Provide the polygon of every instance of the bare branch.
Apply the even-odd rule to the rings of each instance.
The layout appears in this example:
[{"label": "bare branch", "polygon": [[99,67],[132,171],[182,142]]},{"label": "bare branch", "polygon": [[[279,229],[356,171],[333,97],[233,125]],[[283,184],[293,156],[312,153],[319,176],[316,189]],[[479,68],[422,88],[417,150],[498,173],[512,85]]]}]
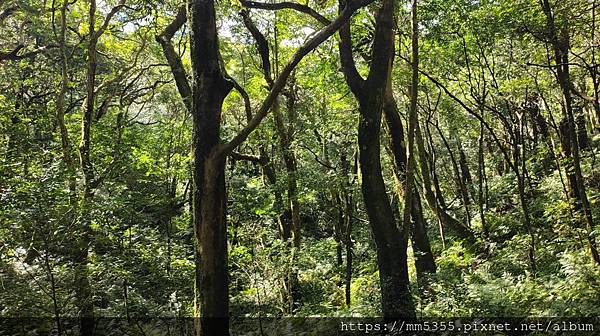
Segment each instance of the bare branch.
[{"label": "bare branch", "polygon": [[327,25],[331,24],[331,21],[323,16],[313,9],[308,6],[297,3],[291,2],[267,3],[252,1],[245,0],[241,0],[242,7],[267,10],[273,10],[292,9],[309,15],[315,19],[323,25]]},{"label": "bare branch", "polygon": [[303,58],[336,32],[343,24],[347,22],[354,13],[360,8],[372,3],[375,0],[356,0],[349,3],[335,20],[316,34],[299,48],[289,61],[275,81],[269,93],[252,119],[231,141],[220,146],[217,151],[216,155],[226,155],[232,151],[244,141],[258,126],[262,120],[268,113],[272,105],[284,87],[289,76]]},{"label": "bare branch", "polygon": [[118,5],[112,8],[110,12],[106,16],[104,21],[100,28],[96,31],[93,38],[98,39],[104,32],[110,23],[111,20],[113,16],[123,8],[125,7],[125,4],[126,0],[121,0]]},{"label": "bare branch", "polygon": [[269,86],[273,86],[273,80],[271,72],[271,68],[269,52],[269,45],[265,37],[258,29],[252,20],[249,15],[249,11],[243,10],[239,12],[243,19],[244,24],[250,32],[256,42],[256,46],[261,58],[263,73],[264,71],[264,76]]},{"label": "bare branch", "polygon": [[0,61],[12,61],[19,60],[30,57],[35,55],[57,47],[56,45],[51,45],[40,47],[31,51],[23,53],[24,54],[19,54],[20,51],[26,47],[23,45],[19,45],[11,51],[5,52],[0,51]]},{"label": "bare branch", "polygon": [[180,6],[177,15],[173,21],[165,28],[166,29],[154,38],[162,47],[164,56],[167,60],[174,78],[179,93],[188,111],[192,111],[192,92],[190,84],[188,80],[187,75],[179,54],[176,52],[171,40],[174,35],[186,22],[186,6]]}]

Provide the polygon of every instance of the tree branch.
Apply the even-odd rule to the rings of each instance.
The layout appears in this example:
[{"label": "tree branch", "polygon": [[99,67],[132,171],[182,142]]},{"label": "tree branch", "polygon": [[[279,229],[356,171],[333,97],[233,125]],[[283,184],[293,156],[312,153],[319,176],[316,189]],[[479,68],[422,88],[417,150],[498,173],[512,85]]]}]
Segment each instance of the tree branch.
[{"label": "tree branch", "polygon": [[161,45],[165,58],[166,58],[172,73],[179,93],[188,111],[192,112],[192,92],[190,84],[188,80],[187,75],[179,54],[176,52],[171,40],[174,35],[186,22],[186,13],[187,11],[185,6],[180,6],[176,17],[159,35],[155,36],[155,40]]},{"label": "tree branch", "polygon": [[31,51],[23,53],[24,54],[19,54],[20,51],[26,47],[24,45],[20,44],[11,51],[5,52],[0,51],[0,61],[14,61],[19,60],[30,57],[35,55],[57,47],[56,45],[51,45],[40,47]]},{"label": "tree branch", "polygon": [[297,3],[291,2],[267,3],[252,1],[245,0],[241,0],[242,7],[267,10],[273,10],[292,9],[309,15],[315,19],[323,25],[327,25],[331,24],[331,21],[323,16],[313,9],[308,6]]},{"label": "tree branch", "polygon": [[503,155],[506,161],[514,172],[519,171],[510,158],[504,147],[500,141],[492,127],[484,120],[482,116],[477,113],[469,107],[460,99],[448,90],[449,89],[436,79],[427,73],[422,70],[418,71],[425,76],[431,81],[439,88],[443,90],[446,94],[463,108],[467,112],[471,115],[478,119],[486,128],[490,133],[497,144]]},{"label": "tree branch", "polygon": [[107,28],[113,16],[124,7],[125,7],[125,4],[126,0],[121,0],[117,6],[113,7],[109,13],[108,13],[99,29],[96,31],[93,37],[94,39],[98,39],[104,32]]},{"label": "tree branch", "polygon": [[372,3],[375,0],[354,0],[349,3],[335,20],[316,34],[299,48],[289,61],[275,81],[273,86],[257,112],[249,123],[229,142],[220,146],[215,154],[220,155],[226,155],[232,151],[244,141],[258,126],[267,114],[275,100],[284,87],[289,76],[303,58],[336,32],[341,26],[349,20],[353,13],[360,8]]},{"label": "tree branch", "polygon": [[[365,81],[359,73],[357,69],[352,50],[351,33],[349,21],[347,22],[340,27],[339,34],[340,38],[338,46],[342,71],[351,90],[355,95],[359,94],[362,90]],[[347,5],[347,0],[339,0],[339,7],[340,13]]]},{"label": "tree branch", "polygon": [[233,151],[234,152],[229,153],[229,156],[234,159],[239,161],[240,160],[250,161],[251,162],[260,164],[261,162],[261,158],[257,156],[246,154],[241,153]]},{"label": "tree branch", "polygon": [[261,64],[264,74],[265,79],[270,87],[274,86],[273,85],[273,80],[271,70],[269,45],[265,37],[258,29],[250,17],[248,10],[243,10],[239,12],[243,19],[244,24],[250,32],[256,42],[256,46],[258,51],[261,58]]}]

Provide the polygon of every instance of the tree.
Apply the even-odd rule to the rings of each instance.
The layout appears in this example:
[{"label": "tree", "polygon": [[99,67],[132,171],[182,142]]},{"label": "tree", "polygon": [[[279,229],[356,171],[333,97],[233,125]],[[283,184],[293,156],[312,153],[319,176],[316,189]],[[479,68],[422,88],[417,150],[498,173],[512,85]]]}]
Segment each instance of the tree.
[{"label": "tree", "polygon": [[[339,48],[342,68],[346,80],[359,105],[360,119],[358,131],[359,159],[362,183],[361,187],[363,199],[377,248],[377,254],[381,291],[381,302],[383,317],[388,320],[396,318],[414,316],[414,308],[410,292],[407,265],[407,243],[408,239],[406,223],[400,228],[395,220],[382,175],[380,153],[380,132],[385,93],[392,67],[394,48],[395,5],[393,1],[385,0],[378,11],[369,73],[366,79],[362,78],[357,69],[352,53],[350,30],[350,24],[346,24],[341,28]],[[412,185],[408,183],[405,189],[407,193],[412,189]],[[348,5],[344,2],[340,1],[340,9]]]}]

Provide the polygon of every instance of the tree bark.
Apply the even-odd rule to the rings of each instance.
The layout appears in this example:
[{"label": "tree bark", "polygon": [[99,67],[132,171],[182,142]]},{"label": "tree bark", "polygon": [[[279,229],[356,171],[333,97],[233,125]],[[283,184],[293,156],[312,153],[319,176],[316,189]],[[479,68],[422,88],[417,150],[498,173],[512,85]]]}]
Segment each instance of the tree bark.
[{"label": "tree bark", "polygon": [[228,286],[226,213],[225,158],[251,134],[266,116],[285,85],[293,70],[304,57],[332,35],[344,24],[357,9],[371,2],[367,0],[353,2],[335,20],[313,36],[296,51],[273,83],[267,96],[246,126],[228,142],[221,144],[220,133],[220,126],[223,101],[234,85],[221,67],[216,24],[215,0],[188,0],[188,11],[191,33],[192,86],[193,148],[194,156],[193,179],[194,192],[193,201],[193,217],[196,241],[195,316],[197,316],[196,333],[201,336],[228,336],[229,307]]},{"label": "tree bark", "polygon": [[[392,66],[394,46],[394,0],[384,0],[377,15],[371,66],[367,80],[363,79],[357,70],[353,59],[350,38],[350,24],[345,24],[340,30],[340,57],[345,78],[358,101],[360,115],[358,132],[359,154],[359,162],[361,170],[361,188],[365,207],[376,244],[380,281],[382,311],[385,321],[403,317],[414,317],[415,313],[409,286],[407,263],[407,231],[405,227],[401,229],[397,226],[382,175],[380,156],[380,139],[381,119],[385,92]],[[345,2],[341,0],[340,9],[345,7]]]},{"label": "tree bark", "polygon": [[225,178],[225,158],[217,154],[216,150],[220,143],[220,126],[223,101],[232,89],[234,84],[226,80],[221,69],[217,36],[215,7],[213,0],[189,1],[188,10],[191,27],[192,93],[193,143],[194,164],[193,171],[193,215],[196,241],[195,316],[199,317],[196,332],[200,335],[229,335],[229,303],[227,254],[226,203]]},{"label": "tree bark", "polygon": [[588,244],[592,260],[598,265],[600,265],[600,256],[598,252],[594,231],[594,224],[581,169],[579,147],[576,129],[576,122],[573,111],[573,106],[571,92],[573,85],[570,78],[569,59],[569,32],[568,27],[557,27],[554,18],[554,14],[551,6],[548,0],[542,0],[541,5],[546,18],[546,27],[548,31],[548,35],[554,52],[554,60],[557,65],[556,70],[557,80],[563,94],[564,127],[561,123],[561,142],[565,156],[570,159],[565,166],[568,178],[574,194],[576,194],[576,200],[580,203],[579,207],[583,213],[584,220],[588,235]]},{"label": "tree bark", "polygon": [[[436,273],[435,261],[432,253],[429,239],[427,234],[427,230],[420,197],[418,190],[415,186],[413,192],[414,201],[410,209],[412,221],[411,230],[411,237],[417,274],[417,279],[420,285],[426,285],[427,273]],[[394,172],[398,180],[399,185],[403,185],[406,181],[407,157],[402,123],[393,94],[391,86],[391,82],[389,82],[386,89],[385,102],[383,109],[388,132],[390,139],[390,149],[394,162]],[[398,190],[398,197],[402,199],[402,194],[406,192]]]}]

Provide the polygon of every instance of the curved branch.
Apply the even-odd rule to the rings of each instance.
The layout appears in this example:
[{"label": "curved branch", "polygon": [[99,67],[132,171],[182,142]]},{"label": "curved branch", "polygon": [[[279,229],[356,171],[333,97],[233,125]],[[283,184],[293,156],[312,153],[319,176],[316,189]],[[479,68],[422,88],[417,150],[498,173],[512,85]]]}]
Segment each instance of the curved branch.
[{"label": "curved branch", "polygon": [[252,119],[233,139],[219,148],[216,154],[221,156],[226,155],[232,151],[244,141],[258,126],[262,120],[268,113],[272,105],[284,87],[289,76],[303,58],[336,32],[345,23],[349,20],[352,15],[360,8],[372,3],[375,0],[356,0],[348,3],[348,4],[334,21],[316,34],[309,40],[302,45],[291,58],[275,81],[269,93]]},{"label": "curved branch", "polygon": [[267,10],[273,10],[292,9],[309,15],[315,19],[323,25],[327,25],[331,24],[331,21],[323,16],[313,9],[308,6],[297,3],[291,2],[267,3],[252,1],[245,0],[241,0],[242,7]]},{"label": "curved branch", "polygon": [[164,56],[167,60],[174,78],[179,93],[188,111],[192,111],[192,92],[190,84],[187,78],[186,72],[180,57],[176,51],[171,41],[172,38],[177,31],[183,26],[186,21],[186,15],[187,11],[185,6],[180,6],[176,17],[159,35],[155,36],[155,40],[162,46]]},{"label": "curved branch", "polygon": [[264,35],[258,29],[250,17],[248,10],[243,10],[239,12],[243,19],[244,24],[250,32],[256,42],[256,46],[261,58],[261,64],[264,74],[264,76],[269,86],[273,86],[273,80],[271,70],[270,58],[269,53],[269,45]]},{"label": "curved branch", "polygon": [[506,161],[514,172],[518,172],[518,169],[512,161],[506,150],[500,141],[496,134],[494,130],[483,118],[483,117],[474,111],[469,107],[460,99],[455,95],[449,91],[447,87],[430,75],[422,70],[418,71],[425,76],[431,81],[439,88],[443,90],[446,94],[463,108],[467,112],[471,115],[478,119],[486,128],[490,133],[497,144],[503,155]]},{"label": "curved branch", "polygon": [[[349,21],[347,22],[340,28],[339,33],[340,38],[338,46],[342,71],[351,90],[356,95],[362,91],[362,87],[365,81],[359,73],[356,67],[352,50],[351,33]],[[342,11],[347,5],[347,0],[339,0],[339,10]]]},{"label": "curved branch", "polygon": [[24,59],[57,47],[56,45],[51,45],[40,47],[28,52],[22,53],[24,54],[19,54],[20,51],[26,47],[24,45],[20,44],[12,50],[7,52],[0,51],[0,61],[14,61]]}]

